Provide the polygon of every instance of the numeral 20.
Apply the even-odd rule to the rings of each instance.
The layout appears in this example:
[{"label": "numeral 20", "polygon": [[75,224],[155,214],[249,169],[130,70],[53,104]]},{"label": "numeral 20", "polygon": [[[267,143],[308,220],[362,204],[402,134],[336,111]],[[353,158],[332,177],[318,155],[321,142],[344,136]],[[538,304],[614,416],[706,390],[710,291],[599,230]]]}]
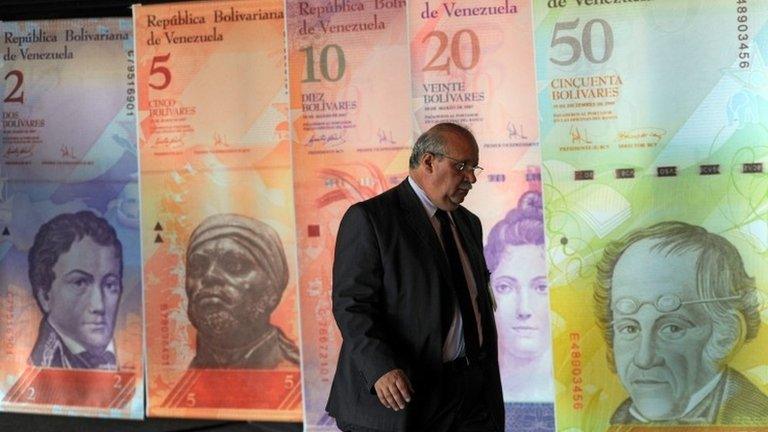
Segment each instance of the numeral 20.
[{"label": "numeral 20", "polygon": [[[575,63],[580,57],[583,49],[584,56],[592,63],[601,64],[609,60],[612,54],[614,43],[612,30],[609,24],[603,19],[593,19],[587,22],[582,30],[581,41],[573,36],[558,36],[558,32],[565,30],[573,30],[577,28],[579,24],[579,19],[576,20],[556,23],[554,29],[550,46],[553,47],[560,45],[565,45],[570,46],[572,52],[569,58],[562,60],[551,57],[550,61],[558,65],[565,66]],[[593,45],[592,30],[595,24],[599,24],[603,30],[604,42],[602,58],[596,58],[594,52]]]},{"label": "numeral 20", "polygon": [[[335,82],[339,80],[343,77],[345,71],[346,65],[344,53],[340,46],[335,44],[324,46],[320,52],[320,71],[324,79],[331,82]],[[321,80],[315,76],[314,46],[312,46],[299,49],[306,53],[306,78],[301,82],[320,82]],[[328,63],[328,56],[331,49],[335,50],[337,61],[335,75],[331,75]]]},{"label": "numeral 20", "polygon": [[[21,89],[24,80],[22,71],[17,70],[11,70],[6,74],[4,78],[6,81],[11,77],[16,77],[16,83],[14,87],[11,91],[9,95],[4,99],[4,102],[9,103],[24,103],[24,93]],[[16,94],[21,90],[20,94],[17,97]]]},{"label": "numeral 20", "polygon": [[[422,40],[422,44],[431,38],[436,38],[440,44],[437,51],[432,58],[421,71],[433,71],[444,72],[450,75],[450,67],[451,61],[457,67],[462,70],[468,70],[474,68],[479,61],[480,55],[480,49],[478,37],[474,31],[467,29],[462,29],[455,33],[451,39],[451,52],[444,62],[439,64],[435,64],[441,57],[447,48],[448,42],[448,36],[445,32],[439,31],[430,31]],[[467,63],[463,57],[461,50],[461,41],[464,34],[468,35],[471,49],[471,57]]]}]

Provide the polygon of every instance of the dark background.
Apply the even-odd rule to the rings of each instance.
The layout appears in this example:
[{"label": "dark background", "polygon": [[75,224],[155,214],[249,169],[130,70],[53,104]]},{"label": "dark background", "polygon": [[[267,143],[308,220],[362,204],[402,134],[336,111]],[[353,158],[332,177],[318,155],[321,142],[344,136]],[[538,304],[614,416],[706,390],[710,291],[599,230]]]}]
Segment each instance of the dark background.
[{"label": "dark background", "polygon": [[[118,432],[122,431],[153,432],[190,432],[194,431],[209,432],[299,432],[303,429],[301,423],[278,423],[256,422],[252,423],[219,421],[203,421],[168,419],[147,419],[143,421],[131,421],[65,417],[4,413],[0,413],[0,431],[61,432]],[[0,0],[0,21],[8,21],[89,17],[131,17],[130,6],[135,3],[150,4],[171,2],[161,0],[129,1],[107,0],[63,0],[57,1],[35,0]]]}]

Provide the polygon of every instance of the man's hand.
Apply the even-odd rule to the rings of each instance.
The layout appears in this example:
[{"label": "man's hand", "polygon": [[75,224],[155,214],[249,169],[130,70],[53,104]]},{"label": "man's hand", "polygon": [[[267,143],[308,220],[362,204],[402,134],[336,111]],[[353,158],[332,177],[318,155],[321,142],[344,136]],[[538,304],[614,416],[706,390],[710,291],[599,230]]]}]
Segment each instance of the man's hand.
[{"label": "man's hand", "polygon": [[410,382],[405,373],[402,369],[393,369],[385,374],[376,381],[374,388],[380,401],[385,407],[397,411],[405,408],[406,404],[411,401],[411,396],[414,392]]}]

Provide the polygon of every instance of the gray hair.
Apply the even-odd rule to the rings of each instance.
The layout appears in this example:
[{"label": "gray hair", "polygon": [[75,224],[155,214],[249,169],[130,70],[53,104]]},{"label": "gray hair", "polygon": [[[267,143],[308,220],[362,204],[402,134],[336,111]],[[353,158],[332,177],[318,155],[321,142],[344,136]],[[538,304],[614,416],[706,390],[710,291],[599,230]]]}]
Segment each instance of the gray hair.
[{"label": "gray hair", "polygon": [[433,126],[423,133],[419,137],[414,144],[409,160],[409,168],[413,169],[417,168],[423,155],[428,153],[444,155],[446,151],[445,146],[446,142],[445,133],[453,133],[459,135],[477,148],[477,143],[472,133],[466,128],[457,124],[451,123],[440,123]]}]

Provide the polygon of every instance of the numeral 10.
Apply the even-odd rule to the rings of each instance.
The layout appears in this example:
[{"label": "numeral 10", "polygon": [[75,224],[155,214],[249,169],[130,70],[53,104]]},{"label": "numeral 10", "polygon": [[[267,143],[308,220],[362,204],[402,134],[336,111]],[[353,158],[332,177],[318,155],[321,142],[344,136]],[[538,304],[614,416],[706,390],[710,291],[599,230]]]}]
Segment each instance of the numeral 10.
[{"label": "numeral 10", "polygon": [[[335,82],[341,79],[345,73],[346,65],[344,53],[340,46],[335,44],[324,46],[320,51],[320,72],[322,76],[326,81]],[[306,53],[306,78],[301,82],[320,82],[321,80],[315,76],[315,64],[314,47],[310,46],[299,49]],[[336,69],[332,75],[329,69],[329,64],[328,59],[330,50],[334,50],[337,60],[336,65]]]}]

